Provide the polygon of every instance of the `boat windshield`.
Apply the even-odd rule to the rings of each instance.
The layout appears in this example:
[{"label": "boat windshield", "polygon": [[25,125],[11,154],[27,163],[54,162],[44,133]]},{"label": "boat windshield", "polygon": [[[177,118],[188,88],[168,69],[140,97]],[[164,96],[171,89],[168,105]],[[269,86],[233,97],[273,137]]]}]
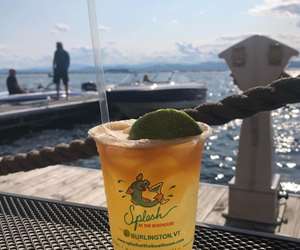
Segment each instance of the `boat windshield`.
[{"label": "boat windshield", "polygon": [[120,84],[123,85],[142,85],[140,84],[146,85],[155,83],[159,84],[160,83],[170,83],[173,81],[173,77],[175,73],[176,72],[168,72],[140,73],[135,72],[127,75],[121,80]]},{"label": "boat windshield", "polygon": [[127,74],[120,80],[118,85],[127,86],[138,86],[143,85],[162,84],[173,84],[178,83],[176,84],[197,83],[199,84],[198,80],[197,82],[190,78],[189,75],[181,72],[172,71],[170,72],[162,72],[140,73],[136,72],[128,74]]}]

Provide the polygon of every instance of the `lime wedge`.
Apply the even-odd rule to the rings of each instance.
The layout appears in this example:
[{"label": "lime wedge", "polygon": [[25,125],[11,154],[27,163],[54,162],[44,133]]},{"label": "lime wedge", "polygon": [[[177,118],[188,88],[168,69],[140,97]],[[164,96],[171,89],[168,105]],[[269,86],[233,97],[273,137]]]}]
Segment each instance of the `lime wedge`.
[{"label": "lime wedge", "polygon": [[173,139],[182,137],[200,135],[202,131],[197,123],[194,119],[184,112],[173,109],[162,109],[145,114],[134,122],[129,133],[129,139],[133,140],[144,139]]}]

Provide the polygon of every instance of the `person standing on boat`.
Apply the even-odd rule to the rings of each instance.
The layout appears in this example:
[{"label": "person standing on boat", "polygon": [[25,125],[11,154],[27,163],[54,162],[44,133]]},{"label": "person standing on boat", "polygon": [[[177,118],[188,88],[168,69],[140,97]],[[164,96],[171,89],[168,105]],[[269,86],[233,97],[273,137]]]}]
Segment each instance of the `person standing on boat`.
[{"label": "person standing on boat", "polygon": [[68,88],[68,81],[69,83],[68,71],[70,63],[70,57],[68,52],[63,49],[63,45],[60,41],[56,43],[56,48],[57,48],[54,54],[53,67],[53,73],[54,73],[53,77],[53,81],[56,85],[57,97],[59,100],[60,82],[62,80],[65,87],[66,98],[68,99],[68,93],[69,95]]},{"label": "person standing on boat", "polygon": [[22,94],[27,92],[21,88],[18,83],[16,76],[16,70],[14,69],[10,69],[9,72],[9,76],[8,76],[6,81],[7,87],[9,94],[9,95],[18,94]]}]

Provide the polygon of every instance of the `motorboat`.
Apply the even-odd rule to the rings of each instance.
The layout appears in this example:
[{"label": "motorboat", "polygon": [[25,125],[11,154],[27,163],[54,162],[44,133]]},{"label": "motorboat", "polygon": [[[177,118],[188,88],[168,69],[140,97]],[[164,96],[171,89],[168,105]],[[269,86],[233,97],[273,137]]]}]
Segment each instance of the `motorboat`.
[{"label": "motorboat", "polygon": [[117,111],[124,117],[137,117],[147,112],[163,108],[172,108],[181,109],[194,107],[206,101],[206,88],[202,88],[197,84],[188,83],[190,84],[164,84],[154,83],[147,86],[120,86],[113,88],[109,88],[107,91],[107,95],[108,103],[112,106],[112,110]]},{"label": "motorboat", "polygon": [[[180,109],[191,108],[205,102],[207,89],[205,84],[200,82],[185,81],[177,82],[173,81],[174,72],[164,81],[158,81],[147,79],[147,81],[144,79],[137,79],[135,74],[134,79],[126,83],[112,84],[107,84],[107,99],[111,113],[118,114],[118,119],[127,118],[135,118],[147,112],[162,108],[173,108]],[[92,82],[82,83],[82,90],[90,92],[97,91],[96,84]]]}]

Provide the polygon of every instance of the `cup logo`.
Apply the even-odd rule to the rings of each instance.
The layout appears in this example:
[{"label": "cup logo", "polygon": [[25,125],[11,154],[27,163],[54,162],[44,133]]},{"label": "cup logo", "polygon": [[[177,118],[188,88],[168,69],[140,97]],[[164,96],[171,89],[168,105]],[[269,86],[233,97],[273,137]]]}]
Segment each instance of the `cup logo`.
[{"label": "cup logo", "polygon": [[[132,203],[137,206],[141,206],[146,208],[149,207],[153,207],[160,204],[161,205],[165,204],[171,199],[166,199],[163,193],[162,192],[163,182],[155,183],[157,184],[152,185],[148,179],[144,179],[143,173],[139,173],[136,179],[128,188],[126,192],[126,194],[130,195]],[[152,193],[154,194],[154,196],[150,198],[146,198],[144,195],[145,192]]]},{"label": "cup logo", "polygon": [[[119,190],[118,193],[123,193],[122,198],[130,197],[130,204],[127,211],[124,214],[123,219],[126,225],[133,226],[134,232],[139,227],[145,228],[150,226],[154,227],[162,225],[159,221],[167,218],[177,207],[177,205],[169,206],[163,206],[168,203],[173,196],[173,194],[169,192],[173,192],[176,186],[177,185],[173,185],[169,187],[166,194],[162,191],[164,182],[160,182],[153,184],[140,173],[136,177],[134,181],[129,184],[127,190]],[[168,221],[162,224],[164,227],[174,225],[174,221]],[[118,183],[124,183],[124,180],[118,180]],[[144,210],[139,210],[138,207],[142,207]]]}]

